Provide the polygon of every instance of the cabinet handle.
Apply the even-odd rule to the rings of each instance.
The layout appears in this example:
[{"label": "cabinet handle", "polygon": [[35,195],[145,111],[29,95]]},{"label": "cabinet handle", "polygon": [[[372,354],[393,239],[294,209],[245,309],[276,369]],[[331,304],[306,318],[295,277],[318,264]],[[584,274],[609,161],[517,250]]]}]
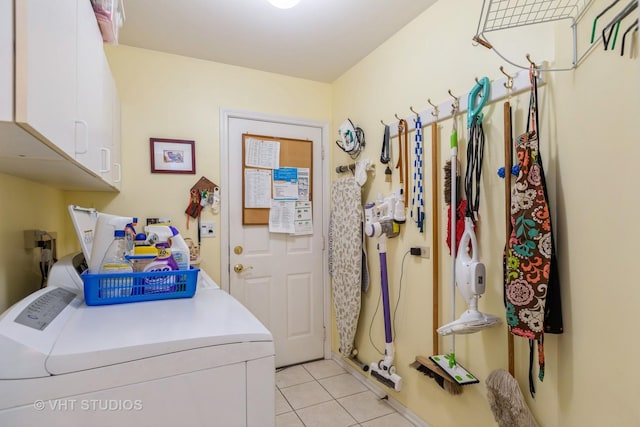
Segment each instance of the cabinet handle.
[{"label": "cabinet handle", "polygon": [[[103,162],[102,164],[104,167],[106,163],[106,168],[100,170],[100,173],[107,173],[111,171],[111,153],[109,148],[104,147],[100,147],[100,151],[106,155],[102,158]],[[104,161],[106,158],[106,162]]]},{"label": "cabinet handle", "polygon": [[89,134],[88,125],[86,121],[77,119],[74,121],[76,125],[79,124],[83,125],[85,131],[84,134],[84,150],[81,150],[83,151],[77,149],[78,144],[77,143],[77,137],[76,140],[76,149],[75,153],[78,154],[84,154],[88,152],[89,146]]},{"label": "cabinet handle", "polygon": [[117,175],[117,179],[114,180],[114,182],[119,183],[121,182],[121,165],[120,163],[116,163],[113,165],[117,167],[118,174]]}]

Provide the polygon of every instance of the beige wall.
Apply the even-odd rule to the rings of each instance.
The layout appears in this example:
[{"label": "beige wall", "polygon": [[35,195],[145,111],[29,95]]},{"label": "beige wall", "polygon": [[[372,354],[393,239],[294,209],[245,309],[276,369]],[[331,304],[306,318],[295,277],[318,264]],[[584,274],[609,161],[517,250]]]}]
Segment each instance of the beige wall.
[{"label": "beige wall", "polygon": [[29,181],[0,173],[0,243],[0,309],[0,313],[17,301],[40,288],[41,280],[41,273],[39,267],[40,249],[24,249],[24,238],[23,230],[29,230],[34,229],[58,232],[58,254],[65,250],[59,247],[64,245],[66,240],[64,231],[64,206],[62,202],[62,191]]},{"label": "beige wall", "polygon": [[[631,270],[634,263],[633,215],[640,207],[633,170],[640,153],[633,127],[640,113],[639,63],[598,49],[574,72],[546,73],[540,95],[542,145],[557,238],[566,334],[545,336],[546,376],[543,383],[536,382],[537,394],[534,401],[528,394],[528,348],[525,340],[516,338],[516,376],[527,401],[541,426],[639,425],[640,421],[639,397],[632,366],[640,351],[637,341],[628,339],[627,327],[640,298]],[[373,201],[379,191],[386,195],[399,187],[397,170],[391,184],[385,183],[379,158],[383,131],[380,121],[395,122],[394,116],[411,117],[410,106],[422,111],[428,107],[427,101],[444,102],[449,88],[454,94],[469,92],[476,77],[502,78],[499,67],[513,73],[518,71],[492,52],[471,42],[480,12],[480,1],[438,2],[334,83],[333,123],[340,123],[346,116],[366,130],[367,146],[362,156],[377,163],[377,175],[364,189],[363,201]],[[481,384],[465,387],[463,395],[453,397],[438,387],[434,381],[409,367],[416,355],[432,355],[432,261],[409,256],[402,265],[403,256],[412,245],[431,246],[431,207],[427,207],[427,233],[421,235],[411,222],[404,226],[400,236],[387,242],[392,304],[398,297],[402,272],[402,290],[395,320],[396,368],[404,383],[401,393],[389,393],[434,427],[495,425],[486,397],[485,379],[492,370],[507,367],[507,334],[505,325],[456,339],[456,353],[461,364],[481,379]],[[502,251],[504,244],[504,183],[495,173],[503,163],[502,100],[485,108],[486,141],[478,232],[480,256],[487,269],[487,290],[479,304],[480,310],[502,316]],[[571,46],[566,25],[512,30],[509,37],[492,37],[495,46],[510,60],[526,64],[525,53],[531,53],[532,59],[550,61],[552,66],[571,65]],[[369,327],[374,343],[381,350],[385,344],[381,309],[374,319],[380,291],[379,262],[374,241],[368,243],[371,288],[363,297],[356,345],[361,360],[367,364],[382,359],[370,343]],[[450,258],[443,242],[440,249],[440,325],[450,321]],[[528,93],[514,97],[514,135],[524,133]],[[449,157],[448,141],[452,120],[440,122],[440,165]],[[430,131],[425,129],[426,177],[430,177]],[[334,147],[333,164],[347,163],[350,158]],[[450,351],[450,337],[439,339],[440,354]],[[467,138],[462,130],[459,141],[463,158]],[[465,309],[465,302],[457,295],[457,316]],[[591,7],[596,13],[608,3],[601,1]],[[446,223],[442,221],[440,239],[444,240]],[[430,179],[424,199],[430,203]],[[466,116],[462,119],[458,129],[466,128]],[[397,139],[392,139],[392,151],[397,149]],[[333,350],[337,353],[338,345],[334,334]]]}]

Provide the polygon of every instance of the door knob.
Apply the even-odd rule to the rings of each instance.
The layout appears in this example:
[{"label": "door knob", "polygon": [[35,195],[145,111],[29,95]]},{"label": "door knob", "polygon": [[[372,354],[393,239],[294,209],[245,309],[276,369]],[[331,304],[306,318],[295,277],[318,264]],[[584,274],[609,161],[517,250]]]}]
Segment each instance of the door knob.
[{"label": "door knob", "polygon": [[233,268],[236,273],[240,273],[245,270],[248,270],[254,268],[251,266],[246,266],[246,268],[243,264],[237,263],[239,264],[235,264]]}]

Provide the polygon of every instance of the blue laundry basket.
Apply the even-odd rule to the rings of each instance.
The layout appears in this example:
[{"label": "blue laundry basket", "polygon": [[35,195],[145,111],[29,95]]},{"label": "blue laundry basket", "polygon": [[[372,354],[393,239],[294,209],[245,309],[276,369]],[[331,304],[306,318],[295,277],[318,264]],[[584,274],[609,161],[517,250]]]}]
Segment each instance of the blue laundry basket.
[{"label": "blue laundry basket", "polygon": [[196,291],[199,269],[192,267],[188,270],[178,270],[147,272],[140,272],[120,274],[91,274],[86,272],[81,275],[84,285],[84,295],[86,304],[90,306],[115,304],[178,298],[190,298],[194,296]]}]

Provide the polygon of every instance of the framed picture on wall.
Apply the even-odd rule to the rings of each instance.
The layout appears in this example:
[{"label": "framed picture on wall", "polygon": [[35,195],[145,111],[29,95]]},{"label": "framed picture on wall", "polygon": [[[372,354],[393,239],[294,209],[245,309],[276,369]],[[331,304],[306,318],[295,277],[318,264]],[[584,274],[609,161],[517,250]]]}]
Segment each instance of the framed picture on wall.
[{"label": "framed picture on wall", "polygon": [[196,174],[195,146],[195,142],[188,140],[154,138],[150,138],[150,147],[151,173],[171,173]]}]

